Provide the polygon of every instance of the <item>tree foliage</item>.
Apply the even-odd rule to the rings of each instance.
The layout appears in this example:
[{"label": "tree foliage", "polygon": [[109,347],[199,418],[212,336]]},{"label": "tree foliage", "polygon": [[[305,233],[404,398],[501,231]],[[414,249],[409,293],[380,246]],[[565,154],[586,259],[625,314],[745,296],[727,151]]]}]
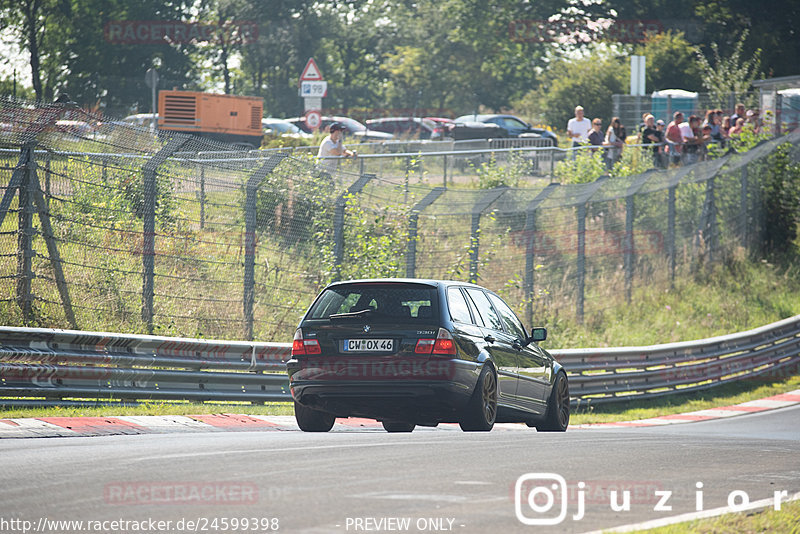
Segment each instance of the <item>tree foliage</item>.
[{"label": "tree foliage", "polygon": [[[162,81],[159,87],[214,90],[264,97],[267,114],[291,117],[304,111],[297,93],[299,75],[308,58],[314,57],[330,86],[324,107],[344,113],[359,107],[375,117],[382,110],[448,110],[450,114],[464,114],[481,108],[497,112],[521,102],[532,113],[555,103],[560,109],[548,112],[548,121],[560,128],[578,100],[583,102],[591,115],[610,116],[609,94],[626,90],[627,64],[615,55],[643,54],[648,57],[648,88],[700,89],[702,81],[720,86],[719,78],[750,80],[752,72],[738,72],[761,50],[762,67],[769,75],[795,74],[800,47],[797,1],[777,0],[768,7],[744,0],[606,0],[602,2],[490,0],[481,3],[476,0],[350,0],[346,1],[282,0],[140,0],[0,0],[0,24],[30,59],[28,63],[36,97],[47,100],[63,89],[82,106],[101,107],[114,114],[149,110],[150,93],[144,83],[144,72],[157,66]],[[584,26],[590,39],[600,38],[592,22],[612,19],[658,20],[669,31],[638,45],[613,43],[597,65],[590,65],[587,56],[597,60],[600,47],[561,35],[556,43],[518,37],[512,29],[525,21],[549,21],[566,29]],[[103,31],[111,21],[176,21],[217,24],[213,40],[151,44],[110,42]],[[258,38],[247,42],[237,41],[229,30],[231,21],[251,21],[258,29]],[[718,77],[707,77],[687,50],[696,44]],[[731,64],[715,62],[716,58],[740,60]]]}]

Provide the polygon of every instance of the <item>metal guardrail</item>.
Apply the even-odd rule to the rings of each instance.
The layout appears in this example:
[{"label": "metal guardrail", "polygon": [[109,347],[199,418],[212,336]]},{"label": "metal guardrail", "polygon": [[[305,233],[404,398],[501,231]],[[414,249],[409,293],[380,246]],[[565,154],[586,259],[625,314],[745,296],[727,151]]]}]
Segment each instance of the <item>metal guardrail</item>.
[{"label": "metal guardrail", "polygon": [[[291,345],[287,343],[256,343],[25,328],[0,327],[0,405],[20,404],[43,405],[81,403],[156,400],[274,402],[291,400],[284,363],[289,358]],[[780,371],[795,372],[800,362],[800,319],[799,315],[754,330],[702,340],[641,347],[551,350],[552,354],[568,371],[573,404],[583,405],[649,398],[712,387],[720,384],[766,376],[777,379]]]},{"label": "metal guardrail", "polygon": [[[289,344],[207,340],[44,329],[0,327],[0,397],[41,398],[50,401],[72,399],[94,399],[105,402],[153,400],[238,401],[258,403],[290,400],[283,360],[290,348]],[[0,404],[7,402],[0,398]]]}]

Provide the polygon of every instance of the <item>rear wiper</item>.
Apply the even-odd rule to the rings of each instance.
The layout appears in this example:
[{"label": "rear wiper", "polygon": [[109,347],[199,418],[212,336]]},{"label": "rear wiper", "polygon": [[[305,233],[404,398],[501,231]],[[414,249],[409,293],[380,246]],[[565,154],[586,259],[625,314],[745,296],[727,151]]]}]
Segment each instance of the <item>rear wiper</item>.
[{"label": "rear wiper", "polygon": [[339,319],[343,319],[360,318],[368,316],[373,313],[374,309],[368,308],[369,309],[360,310],[355,312],[341,313],[333,314],[328,317],[333,320]]}]

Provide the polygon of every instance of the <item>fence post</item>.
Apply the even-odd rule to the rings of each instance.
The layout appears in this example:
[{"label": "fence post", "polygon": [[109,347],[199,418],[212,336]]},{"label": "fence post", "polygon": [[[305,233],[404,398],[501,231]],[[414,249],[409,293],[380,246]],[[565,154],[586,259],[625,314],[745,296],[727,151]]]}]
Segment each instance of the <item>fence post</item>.
[{"label": "fence post", "polygon": [[344,220],[345,210],[348,198],[361,192],[368,182],[376,177],[374,174],[363,174],[343,193],[337,199],[335,203],[333,226],[334,254],[334,272],[333,281],[338,281],[341,277],[341,267],[343,262],[344,248]]},{"label": "fence post", "polygon": [[200,185],[200,229],[204,229],[205,221],[205,205],[206,201],[205,180],[205,167],[201,162]]},{"label": "fence post", "polygon": [[257,213],[257,194],[259,186],[265,177],[274,170],[285,157],[286,153],[276,153],[270,157],[260,168],[255,171],[248,180],[246,186],[245,213],[245,229],[244,244],[245,256],[243,282],[243,296],[244,336],[247,341],[253,341],[253,325],[254,319],[253,312],[255,296],[254,291],[256,241]]},{"label": "fence post", "polygon": [[577,198],[572,205],[577,206],[577,223],[578,228],[577,235],[577,258],[576,262],[578,282],[576,305],[576,317],[579,323],[583,324],[584,316],[585,284],[585,239],[586,229],[585,224],[587,205],[591,199],[609,177],[608,175],[604,175],[597,178],[594,182],[584,185],[585,189]]},{"label": "fence post", "polygon": [[668,209],[667,232],[667,240],[668,262],[671,286],[674,283],[676,268],[676,245],[675,241],[676,207],[676,191],[677,185],[671,185],[668,190]]},{"label": "fence post", "polygon": [[648,180],[653,172],[657,172],[657,169],[650,169],[636,178],[626,191],[626,216],[624,246],[625,293],[627,303],[631,303],[632,284],[634,265],[634,234],[635,202],[635,196]]},{"label": "fence post", "polygon": [[30,188],[31,183],[30,176],[32,170],[33,144],[27,144],[22,148],[23,154],[20,161],[19,204],[18,237],[17,264],[17,301],[22,311],[23,317],[23,324],[28,325],[33,321],[31,288],[33,276],[31,264],[34,253],[32,245],[33,233],[33,206]]},{"label": "fence post", "polygon": [[524,287],[523,289],[526,301],[526,321],[528,325],[533,325],[533,319],[534,280],[535,268],[536,221],[536,211],[544,201],[560,185],[555,183],[551,183],[543,190],[530,202],[526,208],[526,217],[524,234],[526,247],[526,257]]},{"label": "fence post", "polygon": [[701,216],[699,232],[695,239],[696,246],[698,247],[701,236],[707,253],[708,262],[713,264],[714,258],[714,250],[716,246],[716,219],[715,194],[714,190],[715,186],[715,178],[713,176],[706,181],[706,189],[704,202]]},{"label": "fence post", "polygon": [[509,189],[506,185],[487,191],[472,208],[471,217],[470,250],[470,257],[469,280],[472,283],[477,283],[478,275],[479,252],[480,218],[483,211],[487,209]]},{"label": "fence post", "polygon": [[579,324],[583,324],[584,320],[585,282],[585,235],[586,203],[578,205],[577,216],[577,258],[576,262],[577,274],[577,288],[576,317]]},{"label": "fence post", "polygon": [[633,260],[633,250],[634,246],[633,239],[634,212],[635,208],[634,196],[630,195],[626,197],[626,218],[625,227],[624,250],[625,289],[625,298],[627,303],[630,304],[632,296]]},{"label": "fence post", "polygon": [[749,184],[748,183],[748,165],[743,165],[741,172],[740,213],[741,243],[742,247],[746,249],[748,245],[749,238],[748,231],[749,206],[747,201]]},{"label": "fence post", "polygon": [[154,311],[153,306],[154,286],[155,232],[155,210],[157,191],[157,169],[169,157],[180,148],[189,140],[189,136],[177,134],[151,158],[143,165],[143,249],[142,253],[143,261],[143,279],[141,319],[147,326],[148,335],[153,333],[153,319]]},{"label": "fence post", "polygon": [[416,246],[418,238],[418,218],[420,213],[426,208],[437,200],[447,189],[443,187],[437,187],[432,190],[419,202],[413,207],[409,216],[409,223],[408,242],[406,254],[406,278],[414,278],[416,271]]},{"label": "fence post", "polygon": [[443,187],[446,188],[447,186],[447,155],[446,153],[443,157]]}]

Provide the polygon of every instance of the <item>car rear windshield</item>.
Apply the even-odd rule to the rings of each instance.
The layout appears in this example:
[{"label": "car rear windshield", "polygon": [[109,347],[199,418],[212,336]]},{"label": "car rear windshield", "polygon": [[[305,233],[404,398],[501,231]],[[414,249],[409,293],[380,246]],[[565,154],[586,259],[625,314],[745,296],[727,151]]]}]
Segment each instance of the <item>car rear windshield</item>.
[{"label": "car rear windshield", "polygon": [[344,320],[367,316],[372,321],[384,320],[389,321],[406,320],[422,322],[436,317],[438,308],[437,293],[435,287],[411,284],[390,284],[369,283],[338,286],[326,289],[309,311],[307,319],[325,319]]}]

